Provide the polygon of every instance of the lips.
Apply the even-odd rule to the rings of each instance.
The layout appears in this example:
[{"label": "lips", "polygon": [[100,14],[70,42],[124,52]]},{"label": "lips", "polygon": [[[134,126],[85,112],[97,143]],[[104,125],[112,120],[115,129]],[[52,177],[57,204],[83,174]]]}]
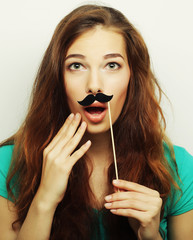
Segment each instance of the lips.
[{"label": "lips", "polygon": [[107,109],[106,104],[98,102],[95,101],[94,103],[84,108],[84,113],[88,120],[94,123],[98,123],[102,121],[104,118],[106,114]]}]

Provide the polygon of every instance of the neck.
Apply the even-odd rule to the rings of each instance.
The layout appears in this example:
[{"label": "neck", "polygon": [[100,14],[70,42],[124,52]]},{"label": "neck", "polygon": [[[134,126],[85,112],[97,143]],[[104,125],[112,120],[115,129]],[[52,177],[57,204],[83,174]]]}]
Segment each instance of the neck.
[{"label": "neck", "polygon": [[87,153],[88,158],[89,158],[92,163],[94,167],[105,167],[111,163],[112,161],[112,153],[111,140],[110,133],[108,130],[107,132],[93,135],[88,133],[85,134],[85,138],[91,140],[92,144],[90,148]]},{"label": "neck", "polygon": [[100,134],[96,134],[92,135],[88,133],[86,133],[84,137],[85,139],[83,140],[90,139],[92,143],[91,146],[86,154],[88,158],[87,161],[88,170],[90,174],[89,180],[89,184],[92,192],[93,194],[91,197],[91,205],[98,209],[102,209],[104,205],[104,197],[111,192],[113,192],[111,184],[109,184],[108,175],[108,171],[109,167],[112,162],[112,153],[111,141],[110,132],[109,131]]}]

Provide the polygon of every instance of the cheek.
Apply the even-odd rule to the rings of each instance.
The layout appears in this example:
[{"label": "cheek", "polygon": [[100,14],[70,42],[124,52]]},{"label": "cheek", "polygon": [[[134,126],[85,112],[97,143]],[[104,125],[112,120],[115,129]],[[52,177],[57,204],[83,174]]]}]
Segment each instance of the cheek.
[{"label": "cheek", "polygon": [[116,105],[117,103],[117,108],[121,111],[125,101],[127,93],[127,86],[125,86],[125,88],[120,89],[119,94],[117,96]]},{"label": "cheek", "polygon": [[78,93],[77,89],[78,87],[76,86],[74,81],[69,81],[69,79],[67,76],[65,81],[64,79],[64,87],[66,91],[67,99],[69,101],[75,100],[75,99],[79,97],[78,95],[77,97]]},{"label": "cheek", "polygon": [[66,84],[64,81],[64,85],[66,92],[67,99],[68,105],[71,111],[74,112],[76,108],[76,102],[75,102],[77,97],[76,88],[75,88],[69,84]]},{"label": "cheek", "polygon": [[81,112],[81,106],[78,102],[78,101],[82,101],[85,97],[85,95],[83,91],[82,91],[80,87],[72,85],[73,84],[65,84],[65,85],[67,100],[68,105],[71,111],[72,112],[74,113]]},{"label": "cheek", "polygon": [[115,90],[114,88],[115,99],[116,97],[117,101],[121,101],[120,102],[119,106],[122,103],[123,104],[125,100],[126,96],[129,83],[129,77],[126,76],[130,76],[128,75],[124,76],[126,77],[120,78],[123,79],[117,84]]},{"label": "cheek", "polygon": [[111,107],[112,109],[112,114],[113,122],[115,122],[119,116],[122,110],[123,106],[124,105],[127,93],[127,92],[129,81],[125,81],[125,83],[124,81],[122,85],[121,83],[119,87],[118,86],[114,93],[114,99],[112,99]]},{"label": "cheek", "polygon": [[75,75],[67,73],[65,73],[64,76],[64,87],[66,90],[66,92],[68,99],[71,99],[75,101],[79,101],[83,99],[85,96],[85,85],[84,78],[82,76],[78,75],[78,77]]},{"label": "cheek", "polygon": [[75,112],[80,111],[78,110],[79,106],[79,105],[77,101],[79,100],[78,97],[77,97],[75,92],[72,92],[67,94],[67,99],[68,105],[71,111],[75,113]]}]

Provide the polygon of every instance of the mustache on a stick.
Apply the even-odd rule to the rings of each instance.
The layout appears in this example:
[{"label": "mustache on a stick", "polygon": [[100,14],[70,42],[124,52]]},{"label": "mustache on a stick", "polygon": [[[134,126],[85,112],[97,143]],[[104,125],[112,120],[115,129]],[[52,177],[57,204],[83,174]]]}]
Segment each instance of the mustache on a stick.
[{"label": "mustache on a stick", "polygon": [[95,97],[93,94],[91,94],[87,95],[82,101],[78,101],[79,104],[83,106],[88,106],[92,104],[95,100],[100,102],[103,103],[108,102],[112,99],[113,95],[106,95],[102,93],[97,93]]}]

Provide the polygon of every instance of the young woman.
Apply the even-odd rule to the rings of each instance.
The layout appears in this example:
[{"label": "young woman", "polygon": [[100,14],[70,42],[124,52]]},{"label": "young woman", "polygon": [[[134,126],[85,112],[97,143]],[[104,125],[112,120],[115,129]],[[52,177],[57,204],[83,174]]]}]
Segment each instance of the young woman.
[{"label": "young woman", "polygon": [[[0,239],[12,240],[81,239],[130,239],[153,240],[165,239],[186,240],[193,239],[193,158],[183,148],[171,145],[164,132],[165,122],[156,93],[156,89],[161,94],[161,90],[150,69],[149,55],[143,39],[137,31],[119,11],[106,7],[94,5],[85,5],[76,9],[64,18],[57,27],[41,64],[34,86],[32,99],[28,114],[22,126],[16,134],[0,145]],[[118,166],[119,181],[115,181],[115,175],[107,102],[102,102],[97,99],[83,107],[80,102],[89,95],[96,97],[98,93],[112,96],[110,102]]]}]

